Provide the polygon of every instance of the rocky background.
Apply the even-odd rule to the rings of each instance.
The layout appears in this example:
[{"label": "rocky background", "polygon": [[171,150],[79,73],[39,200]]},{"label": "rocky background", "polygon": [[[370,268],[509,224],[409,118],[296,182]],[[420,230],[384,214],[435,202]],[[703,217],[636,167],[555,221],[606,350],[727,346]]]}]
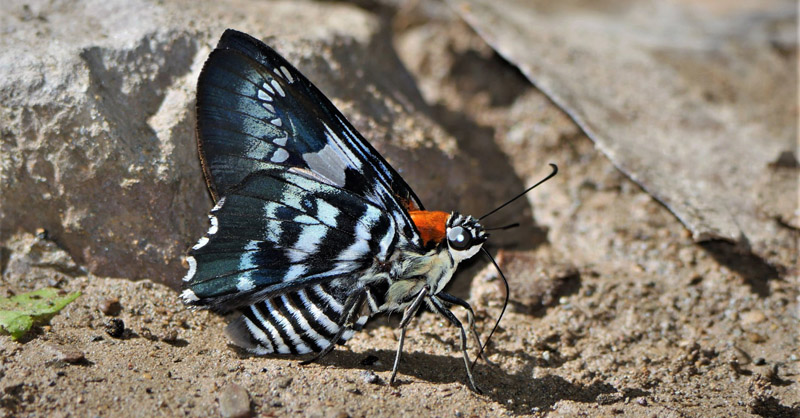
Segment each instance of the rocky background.
[{"label": "rocky background", "polygon": [[[800,308],[797,125],[797,5],[793,2],[590,2],[376,1],[332,2],[68,1],[7,1],[0,14],[0,297],[49,286],[84,293],[60,314],[19,342],[0,335],[0,416],[497,416],[501,415],[754,416],[800,417]],[[224,29],[229,27],[251,33],[276,48],[317,84],[400,172],[429,208],[482,215],[548,173],[547,162],[559,164],[560,175],[492,218],[489,227],[520,221],[521,228],[493,233],[491,247],[511,284],[510,307],[487,351],[494,366],[480,362],[474,372],[484,395],[468,391],[457,345],[457,334],[439,317],[425,312],[411,326],[397,386],[388,386],[398,318],[374,318],[366,330],[318,364],[300,366],[295,359],[250,357],[226,345],[223,317],[186,311],[177,300],[184,251],[204,233],[211,201],[205,189],[194,143],[194,87],[201,65]],[[476,307],[480,327],[486,334],[499,314],[504,295],[493,267],[478,259],[463,268],[451,289]]]}]

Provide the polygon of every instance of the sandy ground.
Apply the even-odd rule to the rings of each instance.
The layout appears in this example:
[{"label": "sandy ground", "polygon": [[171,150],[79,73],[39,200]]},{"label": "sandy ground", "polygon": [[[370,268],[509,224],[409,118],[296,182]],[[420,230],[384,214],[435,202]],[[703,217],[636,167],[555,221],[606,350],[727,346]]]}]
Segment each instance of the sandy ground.
[{"label": "sandy ground", "polygon": [[[435,64],[408,59],[427,34],[410,30],[397,39],[398,49],[431,105],[431,116],[457,138],[462,149],[480,149],[482,141],[493,140],[507,157],[507,167],[530,184],[547,172],[546,162],[559,162],[561,174],[531,195],[528,208],[509,208],[508,219],[534,219],[536,227],[496,233],[493,250],[512,285],[511,305],[486,352],[494,365],[479,362],[474,373],[483,395],[468,389],[455,330],[435,314],[423,313],[410,326],[397,386],[387,385],[397,341],[397,318],[376,318],[351,341],[318,363],[303,366],[293,357],[251,357],[229,346],[222,332],[225,319],[206,312],[190,312],[181,305],[174,290],[148,281],[137,282],[86,275],[55,244],[29,234],[10,238],[2,249],[2,296],[51,285],[84,295],[19,343],[0,335],[0,417],[234,416],[241,407],[254,416],[383,417],[410,416],[585,416],[714,417],[729,416],[800,417],[799,286],[796,256],[774,267],[725,243],[695,244],[678,220],[631,181],[623,177],[558,109],[461,25],[427,28],[450,54]],[[475,305],[480,329],[486,332],[498,316],[503,295],[495,273],[483,259],[466,266],[456,278],[452,290]],[[502,88],[487,89],[486,79],[505,80]],[[431,69],[450,68],[442,82]],[[418,191],[424,200],[436,191]],[[109,299],[120,301],[117,310]]]}]

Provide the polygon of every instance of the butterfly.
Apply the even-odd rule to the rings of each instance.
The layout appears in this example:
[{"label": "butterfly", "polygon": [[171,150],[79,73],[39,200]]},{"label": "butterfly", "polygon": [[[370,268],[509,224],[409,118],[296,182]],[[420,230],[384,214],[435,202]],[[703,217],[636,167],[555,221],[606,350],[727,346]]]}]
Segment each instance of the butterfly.
[{"label": "butterfly", "polygon": [[467,302],[443,291],[460,263],[479,252],[489,236],[477,219],[454,212],[427,211],[410,187],[316,87],[274,50],[252,36],[228,29],[204,65],[197,85],[197,137],[202,168],[215,205],[209,214],[211,228],[187,253],[189,270],[183,280],[182,301],[189,306],[238,315],[225,329],[232,342],[256,354],[317,354],[310,361],[318,359],[352,337],[372,315],[402,311],[401,332],[390,383],[395,381],[407,325],[423,305],[438,313],[460,330],[461,348],[470,387],[477,392],[470,365],[465,327],[449,308],[454,305],[466,308],[470,331],[481,348],[472,309]]}]

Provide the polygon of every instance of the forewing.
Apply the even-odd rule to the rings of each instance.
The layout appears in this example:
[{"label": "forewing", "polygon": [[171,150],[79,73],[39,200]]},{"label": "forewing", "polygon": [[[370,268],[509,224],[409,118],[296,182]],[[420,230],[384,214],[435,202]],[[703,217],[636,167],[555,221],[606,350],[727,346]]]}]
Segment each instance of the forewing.
[{"label": "forewing", "polygon": [[214,199],[226,195],[247,176],[270,165],[306,168],[328,184],[365,198],[390,214],[410,241],[419,244],[413,225],[406,211],[423,208],[419,200],[402,178],[350,124],[325,96],[289,63],[273,50],[256,39],[237,31],[227,30],[205,64],[198,83],[198,137],[205,174]]},{"label": "forewing", "polygon": [[191,268],[184,279],[183,299],[186,303],[223,312],[262,301],[267,298],[344,277],[351,277],[371,266],[377,260],[385,261],[391,253],[398,238],[394,219],[368,200],[316,179],[312,174],[295,169],[266,164],[265,169],[252,173],[220,200],[210,214],[211,226],[207,234],[190,250],[187,260]]}]

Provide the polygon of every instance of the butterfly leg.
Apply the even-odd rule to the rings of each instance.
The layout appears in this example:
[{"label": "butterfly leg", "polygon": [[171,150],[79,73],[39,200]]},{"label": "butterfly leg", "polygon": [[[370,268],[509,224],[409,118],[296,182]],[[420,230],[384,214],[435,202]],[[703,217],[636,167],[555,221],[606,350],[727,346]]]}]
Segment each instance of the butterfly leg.
[{"label": "butterfly leg", "polygon": [[317,361],[332,351],[345,332],[353,327],[362,305],[364,301],[366,292],[362,290],[350,296],[345,300],[342,318],[338,325],[339,328],[337,332],[331,340],[329,345],[310,359],[302,361],[300,364],[305,365]]},{"label": "butterfly leg", "polygon": [[433,295],[430,299],[434,308],[442,315],[446,318],[455,326],[459,328],[460,332],[461,349],[470,386],[475,393],[483,393],[476,385],[472,373],[471,366],[467,350],[466,340],[467,340],[465,329],[462,324],[454,314],[449,310],[444,305],[437,295]]},{"label": "butterfly leg", "polygon": [[488,359],[480,340],[480,336],[475,326],[475,314],[469,303],[455,296],[440,291],[436,296],[442,300],[449,303],[463,307],[467,310],[468,322],[469,327],[478,347],[481,359],[482,358],[488,365],[497,366]]},{"label": "butterfly leg", "polygon": [[408,306],[405,311],[400,323],[401,333],[391,376],[389,381],[391,386],[393,385],[396,377],[405,337],[406,327],[418,310],[429,293],[429,286],[425,285],[417,295],[411,305]]}]

